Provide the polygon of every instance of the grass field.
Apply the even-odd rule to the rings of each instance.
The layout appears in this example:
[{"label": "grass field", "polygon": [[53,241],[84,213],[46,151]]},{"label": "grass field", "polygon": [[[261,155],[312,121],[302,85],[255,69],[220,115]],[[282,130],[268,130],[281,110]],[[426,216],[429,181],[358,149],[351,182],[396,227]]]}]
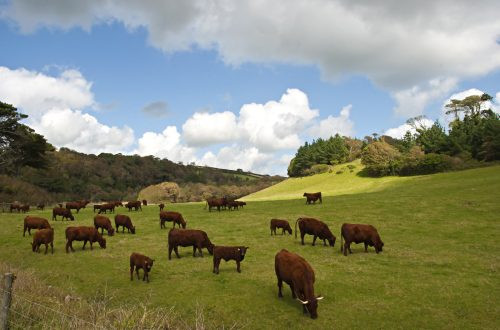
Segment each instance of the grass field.
[{"label": "grass field", "polygon": [[[73,295],[91,298],[104,292],[113,297],[112,303],[146,304],[158,307],[172,308],[187,320],[193,320],[196,309],[201,306],[206,320],[215,327],[229,327],[253,329],[309,328],[313,329],[392,328],[455,328],[498,329],[500,325],[500,166],[486,168],[402,179],[398,178],[371,179],[358,177],[351,172],[340,175],[326,174],[310,178],[290,180],[249,197],[245,210],[208,213],[201,204],[168,204],[167,209],[182,212],[190,228],[205,229],[213,243],[223,245],[246,245],[250,247],[239,275],[234,262],[221,263],[220,275],[212,274],[212,258],[205,252],[205,258],[192,258],[190,248],[180,248],[182,259],[167,260],[167,230],[160,230],[157,206],[147,206],[143,212],[130,212],[137,229],[137,235],[120,234],[107,238],[108,248],[81,251],[81,244],[75,243],[76,253],[64,253],[64,228],[69,225],[91,225],[93,215],[89,208],[77,215],[75,222],[53,222],[56,234],[54,256],[31,253],[28,237],[22,237],[22,214],[0,214],[0,260],[19,269],[32,270],[44,284],[60,288]],[[353,254],[346,257],[340,254],[338,242],[335,247],[311,246],[311,237],[307,235],[305,247],[291,236],[270,236],[269,221],[273,217],[289,219],[292,225],[299,216],[313,216],[325,221],[338,238],[340,225],[344,222],[374,224],[385,244],[383,254],[364,253],[362,245],[353,245]],[[283,300],[277,297],[276,277],[274,273],[274,256],[282,247],[299,254],[309,261],[316,273],[315,292],[326,297],[320,302],[316,321],[303,314],[300,304],[292,299],[289,288],[285,287]],[[128,279],[128,256],[134,251],[146,254],[156,259],[148,284]],[[305,191],[329,191],[322,204],[306,206],[300,196]],[[49,217],[49,211],[35,212],[30,213]],[[271,197],[279,197],[272,201],[251,201]],[[119,213],[129,213],[122,208]]]}]

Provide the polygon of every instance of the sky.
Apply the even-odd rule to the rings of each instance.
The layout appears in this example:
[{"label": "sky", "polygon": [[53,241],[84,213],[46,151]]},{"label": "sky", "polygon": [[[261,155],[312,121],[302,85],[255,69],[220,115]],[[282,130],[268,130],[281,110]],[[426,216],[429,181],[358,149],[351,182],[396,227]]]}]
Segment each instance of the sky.
[{"label": "sky", "polygon": [[500,2],[496,0],[422,0],[417,2],[354,0],[229,1],[225,0],[200,1],[64,0],[0,0],[0,101],[12,104],[30,117],[25,122],[55,146],[96,154],[103,152],[148,155],[179,162],[284,175],[290,160],[303,142],[338,134],[360,138],[375,133],[401,137],[410,127],[404,123],[410,118],[424,114],[428,126],[438,119],[445,127],[450,118],[444,114],[444,105],[451,99],[487,92],[494,98],[488,106],[500,113]]}]

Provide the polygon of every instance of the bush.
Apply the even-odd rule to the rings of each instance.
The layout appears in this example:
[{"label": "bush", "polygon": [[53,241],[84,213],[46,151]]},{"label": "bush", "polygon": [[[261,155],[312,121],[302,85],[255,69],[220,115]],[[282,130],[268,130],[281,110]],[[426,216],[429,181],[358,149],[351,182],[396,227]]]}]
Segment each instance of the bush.
[{"label": "bush", "polygon": [[330,166],[325,164],[316,164],[312,166],[311,167],[311,168],[304,170],[304,175],[313,175],[317,174],[326,173],[330,170]]},{"label": "bush", "polygon": [[396,175],[400,166],[401,160],[401,153],[395,148],[389,144],[383,141],[378,141],[368,145],[363,151],[362,156],[362,162],[366,167],[366,172],[371,176],[377,176]]}]

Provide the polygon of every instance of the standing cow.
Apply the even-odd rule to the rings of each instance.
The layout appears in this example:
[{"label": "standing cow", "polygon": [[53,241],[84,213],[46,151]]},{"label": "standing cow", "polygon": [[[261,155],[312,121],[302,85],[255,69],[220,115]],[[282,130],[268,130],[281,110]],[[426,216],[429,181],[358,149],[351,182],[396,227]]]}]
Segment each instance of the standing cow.
[{"label": "standing cow", "polygon": [[[352,251],[350,247],[351,243],[359,244],[364,242],[365,252],[367,252],[367,246],[374,246],[376,253],[382,252],[384,244],[381,239],[376,228],[371,225],[359,224],[352,224],[344,223],[341,228],[341,241],[341,245],[340,249],[347,257],[347,249],[352,255]],[[342,241],[345,240],[343,245]]]},{"label": "standing cow", "polygon": [[112,226],[110,219],[107,217],[99,215],[94,216],[94,225],[96,229],[102,228],[101,229],[101,233],[102,235],[105,228],[108,232],[108,236],[113,236],[115,231]]},{"label": "standing cow", "polygon": [[249,247],[241,246],[214,246],[213,251],[213,273],[219,274],[219,266],[222,258],[226,262],[230,260],[235,260],[236,262],[238,272],[241,273],[240,265],[241,261],[243,261],[245,257],[246,252]]},{"label": "standing cow", "polygon": [[65,220],[69,220],[69,219],[73,221],[75,220],[73,215],[72,214],[70,209],[68,209],[60,207],[54,207],[53,210],[53,215],[52,220],[57,220],[57,216],[62,216],[62,220],[67,219]]},{"label": "standing cow", "polygon": [[73,253],[74,251],[72,244],[73,241],[84,241],[83,248],[84,251],[87,241],[91,244],[90,245],[91,251],[93,248],[92,244],[95,242],[98,242],[101,248],[106,249],[106,241],[98,231],[96,228],[92,227],[81,226],[79,227],[67,227],[65,232],[66,238],[66,253],[69,253],[69,247]]},{"label": "standing cow", "polygon": [[126,215],[121,215],[119,214],[115,216],[115,222],[116,232],[119,232],[119,227],[121,226],[123,227],[122,232],[123,233],[124,233],[124,229],[127,228],[128,232],[134,234],[136,233],[135,226],[133,226],[131,219]]},{"label": "standing cow", "polygon": [[318,193],[305,193],[304,192],[303,197],[306,197],[306,204],[311,204],[311,201],[314,205],[317,200],[319,200],[321,204],[322,202],[322,197],[321,192],[316,192]]},{"label": "standing cow", "polygon": [[30,236],[31,234],[31,229],[46,229],[51,228],[51,227],[47,219],[31,216],[26,216],[24,219],[24,224],[23,236],[24,238],[25,234],[27,230]]},{"label": "standing cow", "polygon": [[334,246],[336,238],[325,223],[319,220],[312,218],[298,218],[295,225],[295,238],[297,238],[297,224],[298,222],[301,238],[301,242],[304,246],[304,238],[305,234],[313,235],[313,240],[312,245],[314,246],[317,238],[322,239],[326,247],[326,240],[330,241],[329,242],[330,246]]},{"label": "standing cow", "polygon": [[45,246],[45,254],[47,254],[48,248],[49,243],[51,247],[51,253],[53,254],[54,250],[53,247],[54,233],[54,229],[49,227],[50,228],[42,229],[38,230],[33,236],[32,249],[33,252],[40,252],[40,247],[43,243]]},{"label": "standing cow", "polygon": [[148,284],[149,282],[149,272],[150,272],[153,265],[154,259],[152,259],[144,255],[135,252],[131,254],[130,259],[130,277],[131,281],[133,281],[133,277],[134,267],[136,271],[137,278],[139,281],[139,269],[143,269],[144,274],[143,275],[143,281],[147,280]]},{"label": "standing cow", "polygon": [[270,223],[271,237],[273,234],[276,235],[276,230],[277,228],[281,228],[282,230],[282,234],[283,236],[286,230],[291,236],[292,234],[292,230],[288,221],[287,220],[275,219],[271,219]]},{"label": "standing cow", "polygon": [[195,257],[196,248],[198,249],[200,256],[203,257],[202,248],[206,248],[212,256],[214,246],[211,242],[206,233],[206,232],[200,230],[184,229],[177,229],[173,228],[169,231],[168,238],[168,247],[169,261],[171,258],[171,253],[173,249],[178,259],[180,256],[178,250],[178,246],[184,247],[191,246],[193,247],[193,257]]},{"label": "standing cow", "polygon": [[162,211],[163,211],[165,206],[164,203],[163,203],[159,204],[160,213]]},{"label": "standing cow", "polygon": [[186,221],[185,221],[180,213],[171,211],[163,211],[161,212],[160,213],[160,228],[165,228],[165,222],[173,222],[173,228],[175,228],[176,223],[179,227],[186,228]]},{"label": "standing cow", "polygon": [[132,208],[136,211],[138,211],[140,209],[142,211],[141,201],[130,201],[124,206],[129,209],[127,210],[130,211],[132,210]]}]

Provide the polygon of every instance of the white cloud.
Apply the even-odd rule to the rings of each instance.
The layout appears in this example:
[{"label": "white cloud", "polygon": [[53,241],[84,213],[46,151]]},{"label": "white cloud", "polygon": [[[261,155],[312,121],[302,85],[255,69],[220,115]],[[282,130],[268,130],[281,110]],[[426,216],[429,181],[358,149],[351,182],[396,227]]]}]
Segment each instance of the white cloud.
[{"label": "white cloud", "polygon": [[233,144],[234,145],[222,147],[216,154],[207,151],[201,159],[199,163],[214,167],[234,169],[240,168],[247,171],[250,170],[259,173],[276,173],[277,171],[282,172],[282,168],[276,169],[273,165],[274,154],[263,153],[254,147],[246,148],[242,148],[241,146]]},{"label": "white cloud", "polygon": [[238,138],[238,133],[236,121],[236,116],[231,111],[224,111],[226,112],[208,113],[203,113],[197,112],[184,123],[182,127],[183,133],[183,137],[190,146],[205,146],[217,143],[232,141]]},{"label": "white cloud", "polygon": [[[417,133],[416,132],[415,128],[414,128],[408,124],[405,123],[395,128],[391,128],[385,131],[383,134],[384,135],[390,136],[394,138],[400,139],[405,135],[407,131],[409,131],[413,134]],[[419,125],[420,125],[427,128],[431,127],[434,123],[435,122],[429,119],[425,118],[419,121]]]},{"label": "white cloud", "polygon": [[320,121],[318,125],[313,126],[310,131],[311,135],[319,137],[326,139],[337,134],[344,136],[353,136],[354,132],[354,125],[353,121],[349,118],[352,105],[349,104],[341,109],[340,116],[338,117],[329,116],[325,119]]}]

